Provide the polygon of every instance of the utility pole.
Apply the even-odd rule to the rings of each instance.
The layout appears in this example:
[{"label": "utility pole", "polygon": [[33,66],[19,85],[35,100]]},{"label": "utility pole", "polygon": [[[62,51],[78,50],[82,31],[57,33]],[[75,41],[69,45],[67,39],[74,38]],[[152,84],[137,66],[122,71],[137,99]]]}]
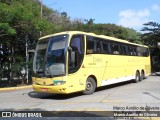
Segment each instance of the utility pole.
[{"label": "utility pole", "polygon": [[[40,10],[40,19],[42,22],[43,12],[43,7],[42,0],[40,2],[40,7],[41,5]],[[42,35],[42,31],[40,29],[40,38]]]},{"label": "utility pole", "polygon": [[26,41],[26,75],[27,85],[28,83],[28,36],[27,34],[25,39]]},{"label": "utility pole", "polygon": [[[43,0],[40,0],[40,19],[42,22],[43,14]],[[56,2],[48,5],[45,6],[49,6],[55,4],[56,4]],[[40,29],[40,38],[42,35],[42,31]]]}]

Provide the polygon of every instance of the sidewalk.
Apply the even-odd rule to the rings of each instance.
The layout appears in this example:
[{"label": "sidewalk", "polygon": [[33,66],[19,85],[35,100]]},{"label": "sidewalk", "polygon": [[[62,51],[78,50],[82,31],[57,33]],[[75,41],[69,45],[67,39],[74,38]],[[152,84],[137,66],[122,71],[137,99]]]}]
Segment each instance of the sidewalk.
[{"label": "sidewalk", "polygon": [[29,86],[25,86],[13,87],[1,88],[0,89],[0,93],[2,91],[13,90],[17,90],[21,89],[32,88],[32,85],[27,85]]}]

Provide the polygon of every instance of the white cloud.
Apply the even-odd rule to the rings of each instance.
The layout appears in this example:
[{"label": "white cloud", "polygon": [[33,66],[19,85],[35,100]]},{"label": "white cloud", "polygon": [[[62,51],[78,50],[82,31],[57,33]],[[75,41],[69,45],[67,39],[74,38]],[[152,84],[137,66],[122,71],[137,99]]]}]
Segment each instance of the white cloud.
[{"label": "white cloud", "polygon": [[153,10],[157,12],[160,12],[160,5],[154,4],[152,7]]},{"label": "white cloud", "polygon": [[118,24],[123,26],[126,27],[134,28],[135,27],[140,27],[145,23],[150,21],[146,18],[149,16],[150,16],[150,14],[149,10],[145,9],[143,10],[137,10],[139,11],[133,10],[125,10],[120,12],[119,15],[120,19]]}]

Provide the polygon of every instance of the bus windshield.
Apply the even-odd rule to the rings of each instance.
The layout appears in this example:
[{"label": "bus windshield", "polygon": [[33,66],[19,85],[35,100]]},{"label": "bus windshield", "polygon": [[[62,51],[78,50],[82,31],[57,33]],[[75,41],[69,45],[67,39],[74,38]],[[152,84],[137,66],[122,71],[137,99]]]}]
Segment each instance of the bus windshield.
[{"label": "bus windshield", "polygon": [[57,36],[54,36],[49,38],[43,39],[38,42],[35,54],[33,65],[33,70],[36,75],[36,76],[43,77],[51,77],[55,76],[64,75],[65,73],[65,62],[66,60],[65,53],[68,37],[67,35],[61,35]]}]

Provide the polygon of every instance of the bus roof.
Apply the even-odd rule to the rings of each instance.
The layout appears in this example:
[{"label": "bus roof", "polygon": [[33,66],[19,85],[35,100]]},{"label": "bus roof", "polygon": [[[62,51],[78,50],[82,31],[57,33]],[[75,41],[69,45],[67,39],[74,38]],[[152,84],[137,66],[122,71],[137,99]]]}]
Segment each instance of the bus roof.
[{"label": "bus roof", "polygon": [[48,35],[40,38],[39,40],[40,40],[50,37],[64,34],[72,34],[70,35],[77,34],[82,34],[91,36],[100,38],[109,40],[113,41],[122,42],[123,43],[135,45],[139,46],[148,47],[148,46],[135,43],[127,41],[128,40],[125,40],[117,38],[104,35],[98,35],[94,33],[85,32],[81,31],[64,31],[66,32],[61,32],[53,34]]}]

